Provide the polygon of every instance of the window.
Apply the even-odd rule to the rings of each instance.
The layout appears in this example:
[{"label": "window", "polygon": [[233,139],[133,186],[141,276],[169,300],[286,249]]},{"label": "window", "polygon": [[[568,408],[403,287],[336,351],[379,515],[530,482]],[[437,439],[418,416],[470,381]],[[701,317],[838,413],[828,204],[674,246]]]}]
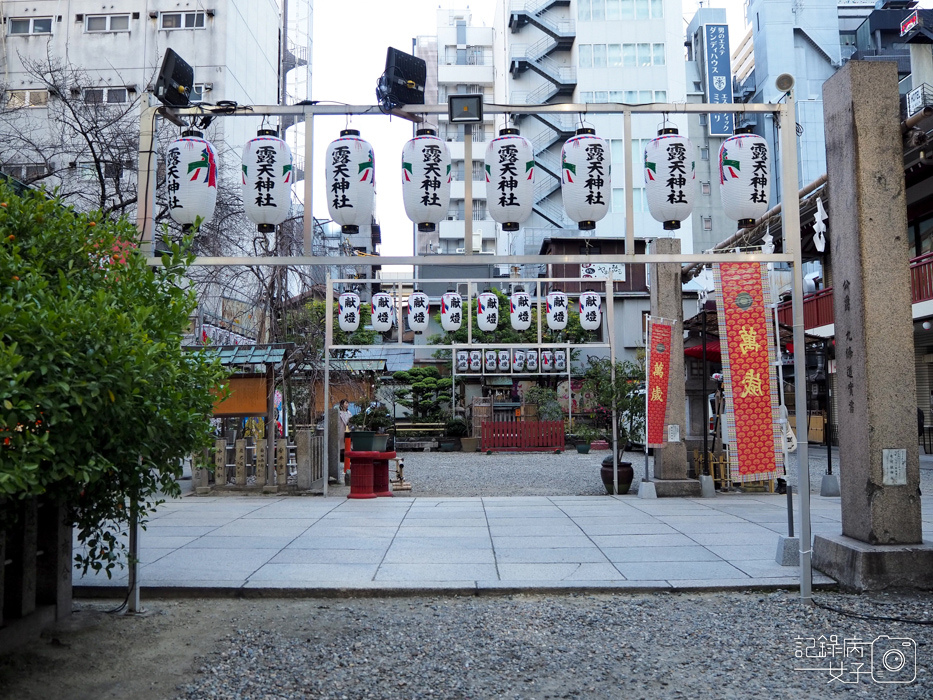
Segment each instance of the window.
[{"label": "window", "polygon": [[712,221],[711,217],[702,217],[703,229],[705,231],[712,231]]},{"label": "window", "polygon": [[597,91],[593,93],[593,103],[598,103],[603,104],[608,102],[608,91]]},{"label": "window", "polygon": [[50,34],[52,30],[52,17],[36,17],[34,18],[13,18],[9,19],[9,34],[14,35],[43,34]]},{"label": "window", "polygon": [[6,103],[7,107],[13,108],[28,107],[47,107],[49,94],[47,90],[14,90],[7,93]]},{"label": "window", "polygon": [[580,92],[580,101],[583,103],[593,103],[593,92]]},{"label": "window", "polygon": [[593,67],[607,67],[607,48],[605,44],[595,44],[593,47]]},{"label": "window", "polygon": [[84,90],[84,101],[88,104],[120,104],[128,102],[128,90],[124,87],[108,87],[106,88],[90,88]]},{"label": "window", "polygon": [[701,182],[701,191],[702,195],[707,195],[707,196],[711,194],[711,182]]},{"label": "window", "polygon": [[624,101],[624,91],[609,91],[609,101],[613,103],[620,103]]},{"label": "window", "polygon": [[608,20],[617,20],[621,19],[621,0],[606,0],[606,11],[605,18]]},{"label": "window", "polygon": [[662,102],[662,103],[667,101],[667,94],[665,90],[659,90],[654,92],[654,96],[655,102]]},{"label": "window", "polygon": [[701,160],[709,160],[710,154],[708,145],[707,147],[701,147],[700,150],[700,154]]},{"label": "window", "polygon": [[4,164],[0,170],[7,175],[23,182],[29,182],[37,179],[49,173],[50,171],[46,164],[40,163],[38,164],[31,163],[27,164]]},{"label": "window", "polygon": [[647,66],[651,65],[651,45],[647,43],[640,43],[636,45],[636,62],[638,66]]},{"label": "window", "polygon": [[653,65],[661,66],[665,65],[665,48],[663,43],[654,43],[652,46],[652,61]]},{"label": "window", "polygon": [[193,85],[189,98],[189,103],[201,103],[204,99],[204,92],[210,89],[207,84],[201,83],[197,83]]},{"label": "window", "polygon": [[622,65],[621,44],[609,44],[607,48],[608,56],[608,65],[612,67],[617,67]]},{"label": "window", "polygon": [[578,5],[578,20],[583,21],[588,21],[591,19],[591,15],[590,0],[579,0]]},{"label": "window", "polygon": [[591,6],[592,20],[597,21],[601,21],[605,19],[605,0],[590,0]]},{"label": "window", "polygon": [[634,0],[621,0],[620,19],[625,20],[630,20],[634,19],[635,15],[634,6]]},{"label": "window", "polygon": [[581,44],[579,47],[579,68],[589,68],[593,66],[592,49],[592,45],[588,44]]},{"label": "window", "polygon": [[89,15],[85,17],[85,30],[88,32],[108,32],[129,31],[129,24],[130,16],[126,14],[118,15]]},{"label": "window", "polygon": [[652,102],[652,90],[639,90],[638,93],[638,101],[644,104]]},{"label": "window", "polygon": [[623,66],[626,67],[636,67],[636,53],[634,44],[622,44]]},{"label": "window", "polygon": [[[125,164],[118,161],[108,161],[101,163],[104,179],[117,179],[122,178],[124,167],[130,167],[130,163]],[[77,164],[80,178],[84,180],[97,180],[97,169],[94,162],[86,161],[82,161]]]},{"label": "window", "polygon": [[637,103],[637,91],[631,90],[625,90],[624,93],[624,102],[628,104],[633,104]]},{"label": "window", "polygon": [[703,126],[707,125],[708,119],[708,115],[706,114],[699,114],[699,123],[702,127]]},{"label": "window", "polygon": [[162,13],[160,16],[161,22],[160,29],[205,28],[205,12],[183,12],[181,13]]}]

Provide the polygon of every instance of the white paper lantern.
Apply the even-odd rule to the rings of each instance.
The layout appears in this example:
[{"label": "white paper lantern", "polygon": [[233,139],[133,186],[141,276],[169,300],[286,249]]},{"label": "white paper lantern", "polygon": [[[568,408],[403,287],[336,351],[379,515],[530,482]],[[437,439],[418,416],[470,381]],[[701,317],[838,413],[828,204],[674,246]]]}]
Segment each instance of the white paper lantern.
[{"label": "white paper lantern", "polygon": [[462,321],[462,298],[457,292],[449,291],[441,296],[441,324],[444,330],[448,332],[453,332],[460,329]]},{"label": "white paper lantern", "polygon": [[601,298],[599,294],[592,291],[588,290],[579,296],[579,319],[581,327],[585,330],[595,330],[600,327],[602,318],[601,303]]},{"label": "white paper lantern", "polygon": [[611,163],[610,150],[605,140],[595,135],[595,130],[591,128],[581,128],[563,145],[561,157],[561,191],[564,208],[569,218],[578,223],[579,230],[593,230],[596,226],[596,222],[604,218],[609,211],[611,200]]},{"label": "white paper lantern", "polygon": [[497,296],[493,293],[489,291],[485,291],[477,296],[477,320],[480,330],[485,331],[491,331],[495,330],[498,324],[499,301]]},{"label": "white paper lantern", "polygon": [[484,353],[484,363],[486,372],[495,372],[497,368],[497,352],[494,350],[485,350]]},{"label": "white paper lantern", "polygon": [[527,330],[530,326],[531,322],[531,303],[529,294],[523,291],[514,291],[510,297],[510,319],[511,325],[514,330],[521,331]]},{"label": "white paper lantern", "polygon": [[350,292],[344,292],[338,298],[338,317],[340,329],[346,332],[352,332],[357,330],[359,326],[361,313],[360,298],[356,293]]},{"label": "white paper lantern", "polygon": [[553,350],[542,350],[540,354],[541,354],[541,368],[543,372],[549,372],[553,371]]},{"label": "white paper lantern", "polygon": [[215,209],[217,193],[217,164],[216,153],[212,145],[197,131],[184,131],[181,137],[172,141],[167,150],[165,167],[166,171],[167,203],[170,216],[187,230],[199,216],[206,222],[212,218]]},{"label": "white paper lantern", "polygon": [[554,350],[553,367],[553,371],[566,371],[566,352],[563,350]]},{"label": "white paper lantern", "polygon": [[525,363],[527,370],[531,372],[536,372],[538,368],[538,363],[539,353],[537,349],[531,349],[526,352]]},{"label": "white paper lantern", "polygon": [[268,233],[274,231],[274,226],[285,221],[288,216],[291,203],[291,187],[293,183],[293,169],[291,152],[286,142],[277,137],[274,130],[260,129],[257,137],[247,142],[244,147],[242,157],[242,191],[245,213],[250,220],[257,224],[260,232]]},{"label": "white paper lantern", "polygon": [[751,226],[767,212],[770,183],[768,148],[766,140],[761,136],[749,132],[737,134],[723,141],[719,153],[720,192],[723,209],[726,216],[737,221],[740,228]]},{"label": "white paper lantern", "polygon": [[551,291],[546,298],[546,319],[548,328],[557,331],[565,329],[568,321],[568,299],[566,294],[560,291]]},{"label": "white paper lantern", "polygon": [[328,146],[325,157],[325,186],[327,190],[327,201],[330,218],[342,226],[342,232],[346,234],[359,233],[359,226],[372,224],[374,200],[374,156],[372,146],[359,136],[359,130],[347,129],[340,132],[340,137]]},{"label": "white paper lantern", "polygon": [[383,292],[379,292],[372,295],[371,304],[371,321],[374,330],[382,333],[387,332],[393,327],[395,312],[393,298],[387,293]]},{"label": "white paper lantern", "polygon": [[418,225],[418,232],[434,232],[437,224],[447,216],[450,199],[451,167],[451,158],[445,142],[436,136],[434,129],[419,129],[416,133],[416,137],[407,142],[402,151],[402,185],[404,205],[408,218]]},{"label": "white paper lantern", "polygon": [[471,350],[470,353],[470,371],[475,372],[480,372],[482,369],[482,352],[479,350]]},{"label": "white paper lantern", "polygon": [[498,353],[498,370],[501,372],[507,372],[509,369],[511,364],[510,357],[510,350],[499,350]]},{"label": "white paper lantern", "polygon": [[486,201],[487,211],[493,219],[501,224],[504,231],[517,231],[520,224],[531,215],[534,202],[534,155],[530,141],[519,135],[519,130],[514,128],[500,129],[500,136],[492,140],[487,146],[485,160],[486,182]]},{"label": "white paper lantern", "polygon": [[645,150],[645,189],[650,212],[653,218],[662,223],[665,230],[674,230],[680,228],[680,222],[690,217],[694,204],[696,193],[695,164],[696,159],[694,146],[686,137],[679,135],[676,128],[668,127],[659,131],[659,136],[647,143]]},{"label": "white paper lantern", "polygon": [[430,319],[430,305],[428,296],[424,292],[416,291],[409,295],[408,302],[408,319],[409,327],[417,334],[423,333],[428,327]]},{"label": "white paper lantern", "polygon": [[457,352],[456,360],[457,364],[457,371],[462,373],[469,370],[469,351],[461,350]]},{"label": "white paper lantern", "polygon": [[525,361],[525,351],[521,349],[514,349],[512,352],[512,368],[513,372],[520,372],[524,369]]}]

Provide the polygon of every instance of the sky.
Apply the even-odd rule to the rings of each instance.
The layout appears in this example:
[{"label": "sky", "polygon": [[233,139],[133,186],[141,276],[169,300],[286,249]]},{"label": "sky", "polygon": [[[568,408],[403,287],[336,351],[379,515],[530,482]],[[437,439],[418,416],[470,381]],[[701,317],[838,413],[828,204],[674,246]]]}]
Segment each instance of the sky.
[{"label": "sky", "polygon": [[[315,3],[313,24],[312,99],[325,103],[333,102],[357,105],[372,105],[376,102],[375,85],[385,66],[386,49],[390,46],[407,53],[412,53],[412,39],[418,35],[436,35],[437,9],[461,9],[465,6],[472,10],[473,24],[493,26],[496,0],[471,0],[467,2],[450,2],[446,0],[406,0],[396,3],[379,0],[327,0]],[[400,155],[405,142],[413,136],[412,123],[403,119],[380,115],[355,117],[349,125],[361,132],[361,136],[372,144],[375,156],[376,178],[376,216],[382,227],[382,255],[412,256],[412,226],[403,209],[400,170]],[[324,156],[327,146],[348,125],[346,118],[316,117],[314,123],[314,172],[315,179],[313,213],[318,219],[329,219],[323,183]],[[731,37],[738,38],[743,34],[743,0],[705,0],[704,7],[726,7]],[[696,0],[684,0],[684,30],[699,4]]]}]

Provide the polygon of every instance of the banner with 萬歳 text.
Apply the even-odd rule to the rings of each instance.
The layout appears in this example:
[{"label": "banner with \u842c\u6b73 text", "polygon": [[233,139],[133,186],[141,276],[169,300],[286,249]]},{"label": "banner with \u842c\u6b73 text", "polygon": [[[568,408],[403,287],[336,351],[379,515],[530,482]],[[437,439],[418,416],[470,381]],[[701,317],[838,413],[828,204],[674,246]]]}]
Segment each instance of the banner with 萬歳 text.
[{"label": "banner with \u842c\u6b73 text", "polygon": [[726,407],[724,441],[728,444],[731,479],[736,482],[767,481],[783,475],[783,466],[777,374],[775,369],[774,328],[769,318],[771,301],[766,265],[757,263],[721,263],[713,266],[719,330],[721,341]]},{"label": "banner with \u842c\u6b73 text", "polygon": [[669,384],[672,325],[660,319],[649,319],[649,336],[646,371],[647,387],[646,443],[650,447],[661,447],[665,442],[664,428]]}]

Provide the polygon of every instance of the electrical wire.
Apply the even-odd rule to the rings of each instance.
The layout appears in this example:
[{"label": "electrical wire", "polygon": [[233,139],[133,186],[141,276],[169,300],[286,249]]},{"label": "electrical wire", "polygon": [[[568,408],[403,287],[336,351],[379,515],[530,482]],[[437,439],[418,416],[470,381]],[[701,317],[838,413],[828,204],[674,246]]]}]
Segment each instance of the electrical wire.
[{"label": "electrical wire", "polygon": [[933,620],[921,620],[909,618],[905,618],[858,613],[850,611],[823,603],[813,598],[813,604],[820,608],[850,617],[867,620],[875,621],[898,622],[920,625],[933,625]]}]

